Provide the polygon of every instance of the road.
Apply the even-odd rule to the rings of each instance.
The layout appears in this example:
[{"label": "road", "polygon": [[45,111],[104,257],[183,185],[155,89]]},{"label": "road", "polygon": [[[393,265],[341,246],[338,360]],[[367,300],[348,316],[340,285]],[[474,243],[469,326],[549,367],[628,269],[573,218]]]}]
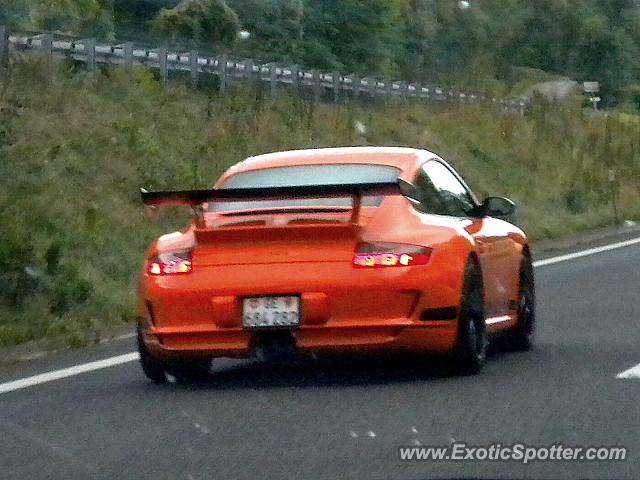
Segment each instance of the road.
[{"label": "road", "polygon": [[[615,377],[640,363],[640,243],[620,248],[537,267],[539,327],[536,349],[528,353],[494,353],[482,374],[475,377],[452,377],[436,362],[403,358],[335,360],[329,363],[270,366],[254,361],[218,361],[210,380],[202,385],[154,385],[145,380],[134,361],[0,394],[0,463],[2,479],[135,479],[292,478],[321,479],[522,478],[640,478],[640,379]],[[612,445],[628,447],[628,460],[614,463],[534,463],[527,466],[512,462],[399,462],[398,447],[412,445],[445,445],[460,440],[472,445],[524,442],[533,445]],[[25,364],[0,369],[0,384],[31,375],[131,352],[134,343],[131,339],[84,350],[61,353]]]}]

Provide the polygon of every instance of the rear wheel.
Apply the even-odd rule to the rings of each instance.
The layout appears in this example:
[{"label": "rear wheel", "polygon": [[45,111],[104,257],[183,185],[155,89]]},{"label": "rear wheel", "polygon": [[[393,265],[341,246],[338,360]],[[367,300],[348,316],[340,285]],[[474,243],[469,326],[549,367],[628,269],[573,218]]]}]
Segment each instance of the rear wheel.
[{"label": "rear wheel", "polygon": [[480,372],[486,360],[488,341],[485,321],[483,288],[481,271],[476,262],[470,260],[465,269],[458,327],[458,337],[455,358],[456,365],[458,372],[464,375],[472,375]]},{"label": "rear wheel", "polygon": [[145,375],[156,384],[160,384],[167,383],[167,379],[165,363],[151,356],[146,347],[143,341],[141,332],[138,329],[137,338],[138,350],[140,358],[140,364]]},{"label": "rear wheel", "polygon": [[202,382],[208,377],[212,363],[212,359],[185,360],[163,361],[152,356],[147,349],[142,339],[142,334],[138,331],[137,340],[141,366],[145,375],[156,384],[163,384],[168,382],[168,375],[175,377],[176,381],[183,383]]},{"label": "rear wheel", "polygon": [[518,311],[518,322],[514,330],[507,336],[507,348],[516,351],[527,351],[531,349],[534,341],[535,327],[535,290],[533,268],[530,258],[525,256],[521,259],[519,286]]}]

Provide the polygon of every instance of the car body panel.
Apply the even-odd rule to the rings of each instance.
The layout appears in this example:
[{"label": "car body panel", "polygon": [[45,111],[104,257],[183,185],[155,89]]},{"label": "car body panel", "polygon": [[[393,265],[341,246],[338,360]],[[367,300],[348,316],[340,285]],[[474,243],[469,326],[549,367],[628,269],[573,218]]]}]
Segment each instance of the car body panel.
[{"label": "car body panel", "polygon": [[[232,218],[214,213],[205,214],[206,229],[198,229],[193,222],[185,230],[161,237],[150,246],[145,258],[151,258],[162,252],[193,249],[193,272],[188,275],[149,276],[144,264],[140,274],[138,298],[138,317],[145,344],[153,355],[163,358],[181,358],[205,356],[249,357],[265,332],[242,328],[242,297],[268,295],[301,295],[301,325],[289,330],[296,347],[301,352],[378,350],[447,353],[454,348],[458,333],[457,320],[466,263],[471,256],[478,258],[482,270],[489,331],[498,331],[515,326],[520,258],[528,244],[523,232],[508,222],[492,218],[462,218],[421,213],[405,196],[386,196],[379,207],[363,208],[357,225],[349,224],[349,211],[247,214]],[[402,170],[401,179],[410,183],[425,162],[438,156],[424,150],[367,147],[286,152],[250,158],[229,169],[215,184],[219,189],[231,175],[258,169],[298,165],[358,163],[394,166]],[[367,270],[353,268],[352,259],[357,245],[362,242],[419,245],[433,249],[428,265]],[[450,318],[434,320],[424,319],[426,311],[450,311]]]}]

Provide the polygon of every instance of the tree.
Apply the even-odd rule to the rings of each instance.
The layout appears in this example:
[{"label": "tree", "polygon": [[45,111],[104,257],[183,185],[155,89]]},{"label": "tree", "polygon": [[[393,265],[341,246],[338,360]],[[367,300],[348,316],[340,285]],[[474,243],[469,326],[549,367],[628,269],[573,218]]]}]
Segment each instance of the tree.
[{"label": "tree", "polygon": [[239,18],[233,9],[228,6],[225,0],[184,0],[174,8],[168,9],[162,9],[153,21],[153,28],[157,33],[169,36],[172,43],[183,41],[189,41],[193,43],[212,43],[225,46],[233,45],[236,40],[240,27]]},{"label": "tree", "polygon": [[456,2],[440,1],[433,2],[433,14],[437,23],[437,28],[430,55],[430,69],[450,83],[454,83],[465,78],[474,77],[485,77],[494,73],[492,67],[486,68],[481,72],[477,72],[479,66],[488,58],[491,64],[491,54],[492,50],[489,46],[494,40],[489,34],[487,18],[482,9],[475,6],[467,9],[461,9]]},{"label": "tree", "polygon": [[20,28],[24,26],[24,22],[28,15],[28,7],[25,0],[0,0],[0,25],[4,25],[10,28]]},{"label": "tree", "polygon": [[37,0],[30,5],[29,17],[32,28],[37,30],[56,31],[67,34],[82,36],[92,36],[109,39],[113,37],[114,30],[113,17],[113,5],[110,0]]},{"label": "tree", "polygon": [[114,5],[116,34],[117,38],[150,42],[149,24],[155,17],[162,8],[172,8],[179,4],[180,0],[114,0]]},{"label": "tree", "polygon": [[403,22],[402,43],[402,49],[403,53],[398,60],[398,65],[403,76],[418,80],[434,80],[429,75],[433,73],[429,67],[433,63],[432,59],[433,49],[437,36],[438,26],[437,21],[433,13],[433,2],[429,0],[408,0],[402,13]]},{"label": "tree", "polygon": [[640,71],[639,52],[640,42],[640,19],[637,6],[630,0],[614,0],[603,2],[596,0],[538,0],[529,4],[524,27],[519,35],[515,36],[504,52],[511,52],[507,57],[511,64],[523,65],[572,77],[581,80],[595,80],[602,84],[602,96],[611,103],[625,86],[635,83]]},{"label": "tree", "polygon": [[248,30],[251,34],[250,40],[243,45],[244,49],[262,58],[275,58],[282,61],[299,60],[301,42],[303,37],[304,4],[302,0],[229,0],[229,4],[238,13],[243,29]]},{"label": "tree", "polygon": [[402,32],[401,13],[405,0],[326,0],[320,1],[306,0],[305,5],[303,56],[305,63],[322,68],[338,68],[360,73],[384,75],[397,73],[397,60],[401,54]]}]

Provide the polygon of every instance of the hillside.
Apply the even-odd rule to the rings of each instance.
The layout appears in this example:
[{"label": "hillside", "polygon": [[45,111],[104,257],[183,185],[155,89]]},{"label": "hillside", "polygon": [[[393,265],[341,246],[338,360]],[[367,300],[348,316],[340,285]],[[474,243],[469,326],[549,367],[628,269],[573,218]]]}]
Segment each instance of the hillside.
[{"label": "hillside", "polygon": [[454,0],[48,0],[0,0],[0,22],[15,30],[52,31],[84,37],[95,36],[104,39],[132,40],[187,49],[195,48],[273,61],[296,63],[314,68],[383,77],[390,76],[400,79],[483,90],[499,95],[519,90],[521,68],[538,70],[580,81],[599,81],[602,85],[603,104],[637,110],[640,106],[640,9],[636,0],[473,0],[462,2]]},{"label": "hillside", "polygon": [[[404,145],[430,149],[442,154],[463,173],[480,196],[490,193],[510,196],[520,204],[518,221],[538,240],[612,223],[608,169],[617,170],[619,206],[623,218],[637,218],[640,213],[640,121],[630,116],[595,117],[578,107],[557,111],[541,104],[525,116],[502,114],[490,108],[373,104],[328,105],[311,103],[282,93],[277,99],[268,99],[244,86],[222,98],[214,92],[192,91],[177,83],[164,91],[148,70],[137,69],[132,83],[124,71],[114,70],[93,75],[62,63],[48,67],[36,57],[25,57],[0,76],[0,266],[0,344],[13,344],[36,338],[62,336],[74,345],[94,341],[108,328],[132,320],[135,276],[144,248],[153,237],[184,223],[188,212],[176,212],[160,220],[144,219],[137,191],[140,185],[157,189],[208,187],[226,167],[252,154],[284,149],[341,145]],[[364,124],[367,133],[356,133],[355,122]]]}]

